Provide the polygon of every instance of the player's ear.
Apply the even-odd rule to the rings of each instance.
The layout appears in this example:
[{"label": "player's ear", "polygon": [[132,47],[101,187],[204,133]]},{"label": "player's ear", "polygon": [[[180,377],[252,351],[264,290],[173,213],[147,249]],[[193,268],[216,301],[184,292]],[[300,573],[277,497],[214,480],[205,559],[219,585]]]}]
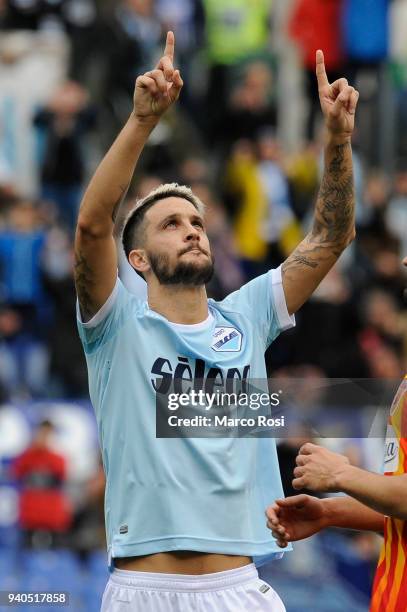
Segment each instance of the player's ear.
[{"label": "player's ear", "polygon": [[150,267],[146,253],[144,249],[133,249],[129,254],[129,262],[132,267],[137,271],[143,273],[147,272],[150,268]]}]

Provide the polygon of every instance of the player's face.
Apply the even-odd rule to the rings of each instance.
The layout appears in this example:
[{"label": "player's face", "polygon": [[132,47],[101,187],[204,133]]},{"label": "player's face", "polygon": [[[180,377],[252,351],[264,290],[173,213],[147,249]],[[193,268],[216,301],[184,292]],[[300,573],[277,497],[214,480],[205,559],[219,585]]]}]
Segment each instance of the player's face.
[{"label": "player's face", "polygon": [[145,249],[151,269],[161,284],[170,285],[200,286],[209,281],[213,273],[213,261],[203,219],[193,205],[185,199],[176,197],[171,197],[156,203],[145,215],[148,222]]}]

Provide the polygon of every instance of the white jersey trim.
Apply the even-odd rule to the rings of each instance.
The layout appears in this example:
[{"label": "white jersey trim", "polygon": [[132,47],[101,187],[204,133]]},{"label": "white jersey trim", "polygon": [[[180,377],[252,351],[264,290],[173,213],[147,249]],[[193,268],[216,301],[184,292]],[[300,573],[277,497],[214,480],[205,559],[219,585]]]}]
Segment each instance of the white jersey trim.
[{"label": "white jersey trim", "polygon": [[118,277],[112,292],[107,300],[95,315],[87,322],[83,322],[80,310],[79,303],[77,299],[76,305],[77,313],[77,317],[79,321],[84,328],[93,328],[100,324],[109,314],[113,308],[117,295],[119,288],[119,277]]},{"label": "white jersey trim", "polygon": [[167,320],[169,326],[181,332],[184,331],[200,331],[207,328],[211,325],[214,318],[210,310],[208,316],[204,321],[194,324],[181,324],[172,322]]},{"label": "white jersey trim", "polygon": [[294,327],[296,324],[295,315],[289,315],[282,281],[282,270],[280,265],[277,269],[272,269],[271,272],[272,286],[275,308],[281,330],[285,330]]}]

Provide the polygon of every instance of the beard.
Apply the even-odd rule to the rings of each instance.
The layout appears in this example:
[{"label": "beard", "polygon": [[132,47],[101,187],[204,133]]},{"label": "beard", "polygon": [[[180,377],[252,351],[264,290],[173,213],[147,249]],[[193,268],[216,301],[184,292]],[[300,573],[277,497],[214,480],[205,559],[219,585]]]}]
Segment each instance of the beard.
[{"label": "beard", "polygon": [[212,258],[210,257],[203,263],[184,262],[180,261],[171,269],[168,254],[161,254],[157,255],[150,253],[148,255],[150,265],[153,272],[161,285],[181,285],[195,287],[204,285],[210,281],[214,272],[214,263]]}]

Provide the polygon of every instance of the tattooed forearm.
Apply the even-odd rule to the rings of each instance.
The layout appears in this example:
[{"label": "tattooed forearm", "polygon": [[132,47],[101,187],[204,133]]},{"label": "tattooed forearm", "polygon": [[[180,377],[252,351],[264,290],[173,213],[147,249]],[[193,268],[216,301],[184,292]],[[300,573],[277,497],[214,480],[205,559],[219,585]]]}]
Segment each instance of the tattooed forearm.
[{"label": "tattooed forearm", "polygon": [[125,185],[121,185],[119,186],[120,190],[120,193],[119,197],[115,203],[113,209],[111,216],[113,223],[117,222],[116,221],[119,209],[122,202],[125,197],[129,187],[129,184]]},{"label": "tattooed forearm", "polygon": [[296,312],[315,290],[354,236],[354,210],[355,206],[352,159],[352,155],[350,142],[339,144],[330,142],[326,148],[325,157],[325,170],[317,201],[313,228],[282,265],[282,277],[288,312],[292,313]]},{"label": "tattooed forearm", "polygon": [[317,201],[314,222],[310,233],[286,261],[283,266],[283,273],[295,269],[316,268],[330,260],[332,265],[353,237],[355,203],[351,147],[350,143],[328,146],[326,153],[326,166]]},{"label": "tattooed forearm", "polygon": [[354,225],[354,215],[355,203],[352,158],[350,141],[346,143],[328,146],[326,153],[326,166],[316,205],[315,218],[311,234],[311,239],[322,246],[332,248],[335,254],[340,253],[348,244],[353,233]]},{"label": "tattooed forearm", "polygon": [[80,250],[76,250],[75,252],[74,275],[77,294],[82,316],[86,320],[92,317],[96,309],[91,293],[92,286],[94,285],[94,279],[92,271],[86,260],[86,258]]},{"label": "tattooed forearm", "polygon": [[[301,270],[316,270],[321,264],[332,262],[332,255],[325,250],[322,246],[311,239],[311,234],[308,234],[305,238],[285,261],[282,265],[282,272],[284,277],[295,282],[297,276],[297,272],[301,273]],[[293,271],[294,275],[290,275]]]},{"label": "tattooed forearm", "polygon": [[298,250],[297,252],[293,254],[292,263],[295,264],[302,264],[311,268],[316,268],[319,264],[315,261],[311,260],[309,256],[307,257],[303,255],[302,256]]}]

